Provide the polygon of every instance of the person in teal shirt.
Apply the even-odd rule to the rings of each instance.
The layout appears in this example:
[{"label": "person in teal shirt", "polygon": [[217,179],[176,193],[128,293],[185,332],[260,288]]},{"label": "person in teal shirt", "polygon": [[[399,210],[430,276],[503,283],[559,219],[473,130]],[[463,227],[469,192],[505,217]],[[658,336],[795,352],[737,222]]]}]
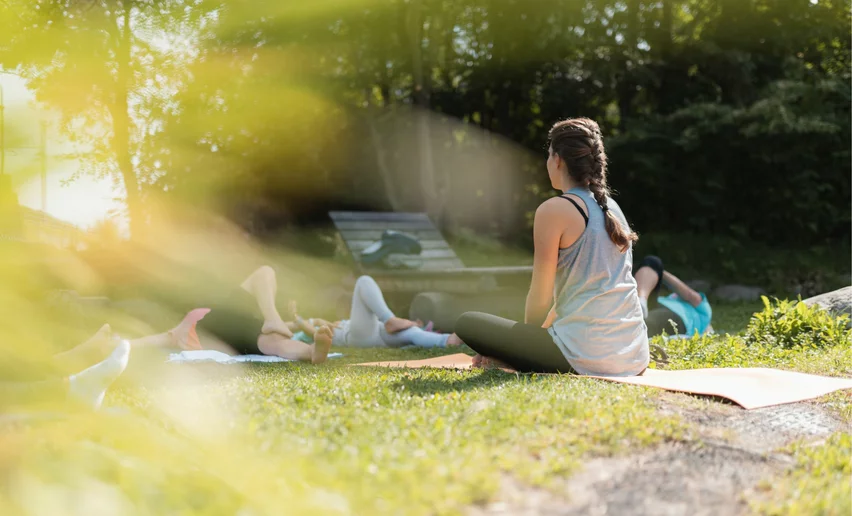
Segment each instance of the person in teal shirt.
[{"label": "person in teal shirt", "polygon": [[[671,335],[679,334],[688,335],[711,333],[712,309],[705,294],[694,290],[674,275],[664,269],[662,260],[655,256],[646,256],[635,269],[634,274],[649,337],[665,333]],[[650,295],[658,293],[663,284],[673,293],[667,296],[657,297],[659,307],[648,311],[648,300]]]}]

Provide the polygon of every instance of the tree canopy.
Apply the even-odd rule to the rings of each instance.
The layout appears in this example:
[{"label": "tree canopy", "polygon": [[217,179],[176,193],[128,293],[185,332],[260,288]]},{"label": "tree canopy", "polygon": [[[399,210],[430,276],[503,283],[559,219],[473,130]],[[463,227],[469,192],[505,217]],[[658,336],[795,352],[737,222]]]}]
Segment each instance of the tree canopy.
[{"label": "tree canopy", "polygon": [[92,169],[118,178],[126,192],[131,219],[143,225],[145,200],[154,197],[213,204],[256,232],[286,223],[319,220],[331,206],[428,211],[444,228],[467,227],[512,239],[527,238],[530,211],[550,192],[544,167],[547,129],[561,117],[588,116],[604,128],[617,199],[638,231],[704,232],[769,243],[804,245],[847,239],[850,222],[850,2],[827,0],[549,0],[336,0],[279,2],[184,0],[8,1],[0,15],[0,63],[26,76],[39,98],[66,113],[68,133],[90,142]]}]

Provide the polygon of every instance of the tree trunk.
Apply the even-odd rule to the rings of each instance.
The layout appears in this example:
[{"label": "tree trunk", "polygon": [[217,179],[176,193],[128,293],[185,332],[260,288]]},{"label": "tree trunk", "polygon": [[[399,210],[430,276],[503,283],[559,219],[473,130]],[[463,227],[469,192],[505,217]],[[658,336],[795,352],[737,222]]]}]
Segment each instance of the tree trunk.
[{"label": "tree trunk", "polygon": [[126,199],[131,237],[136,238],[140,236],[144,225],[141,195],[137,178],[131,158],[130,151],[130,145],[131,121],[128,110],[128,94],[131,72],[131,61],[132,35],[130,25],[131,6],[129,2],[123,2],[123,19],[117,52],[117,80],[115,86],[114,101],[110,109],[113,128],[113,140],[112,145],[115,153],[118,166],[126,192]]},{"label": "tree trunk", "polygon": [[438,193],[434,168],[434,161],[431,134],[430,108],[431,100],[431,75],[429,67],[424,64],[423,39],[423,9],[421,0],[411,0],[407,20],[414,86],[414,96],[416,133],[419,158],[420,183],[425,209],[437,226],[442,228],[443,216],[443,205]]},{"label": "tree trunk", "polygon": [[619,129],[624,130],[626,121],[633,116],[633,100],[635,96],[636,86],[631,69],[636,64],[628,62],[635,59],[638,41],[640,0],[627,0],[627,19],[624,34],[624,49],[621,55],[621,70],[619,82],[617,88],[618,102],[620,115],[619,122]]}]

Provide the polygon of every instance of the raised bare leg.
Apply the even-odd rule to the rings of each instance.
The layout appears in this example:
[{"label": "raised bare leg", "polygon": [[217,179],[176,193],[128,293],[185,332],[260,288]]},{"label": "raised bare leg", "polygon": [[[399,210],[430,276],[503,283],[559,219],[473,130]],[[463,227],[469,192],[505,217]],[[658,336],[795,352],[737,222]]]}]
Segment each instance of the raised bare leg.
[{"label": "raised bare leg", "polygon": [[661,279],[658,273],[650,267],[642,267],[636,272],[635,277],[637,284],[637,292],[640,298],[647,301],[658,283]]},{"label": "raised bare leg", "polygon": [[663,279],[664,270],[664,265],[661,259],[655,256],[649,255],[644,258],[638,265],[634,275],[637,285],[637,291],[644,318],[648,319],[648,301],[652,293],[657,292]]},{"label": "raised bare leg", "polygon": [[368,276],[361,276],[356,282],[353,297],[350,320],[355,332],[361,332],[360,326],[364,326],[364,333],[369,333],[373,326],[376,319],[383,324],[388,334],[394,334],[419,325],[416,322],[396,317],[387,305],[382,292],[379,286],[374,279]]},{"label": "raised bare leg", "polygon": [[242,288],[252,294],[255,298],[259,309],[264,319],[264,323],[261,332],[264,334],[277,333],[288,338],[294,336],[282,319],[275,304],[277,292],[277,280],[275,271],[270,266],[262,266],[255,271],[241,284]]}]

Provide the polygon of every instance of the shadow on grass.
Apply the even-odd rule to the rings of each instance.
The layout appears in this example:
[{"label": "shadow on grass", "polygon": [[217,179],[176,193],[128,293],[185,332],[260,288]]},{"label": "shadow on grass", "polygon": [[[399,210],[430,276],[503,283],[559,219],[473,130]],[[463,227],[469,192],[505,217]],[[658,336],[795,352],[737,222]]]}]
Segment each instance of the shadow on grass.
[{"label": "shadow on grass", "polygon": [[403,389],[413,395],[428,396],[440,393],[459,392],[491,388],[517,379],[519,375],[514,373],[508,373],[497,370],[484,370],[476,372],[474,377],[460,371],[450,370],[430,370],[420,369],[421,374],[406,376],[393,384],[391,389]]}]

